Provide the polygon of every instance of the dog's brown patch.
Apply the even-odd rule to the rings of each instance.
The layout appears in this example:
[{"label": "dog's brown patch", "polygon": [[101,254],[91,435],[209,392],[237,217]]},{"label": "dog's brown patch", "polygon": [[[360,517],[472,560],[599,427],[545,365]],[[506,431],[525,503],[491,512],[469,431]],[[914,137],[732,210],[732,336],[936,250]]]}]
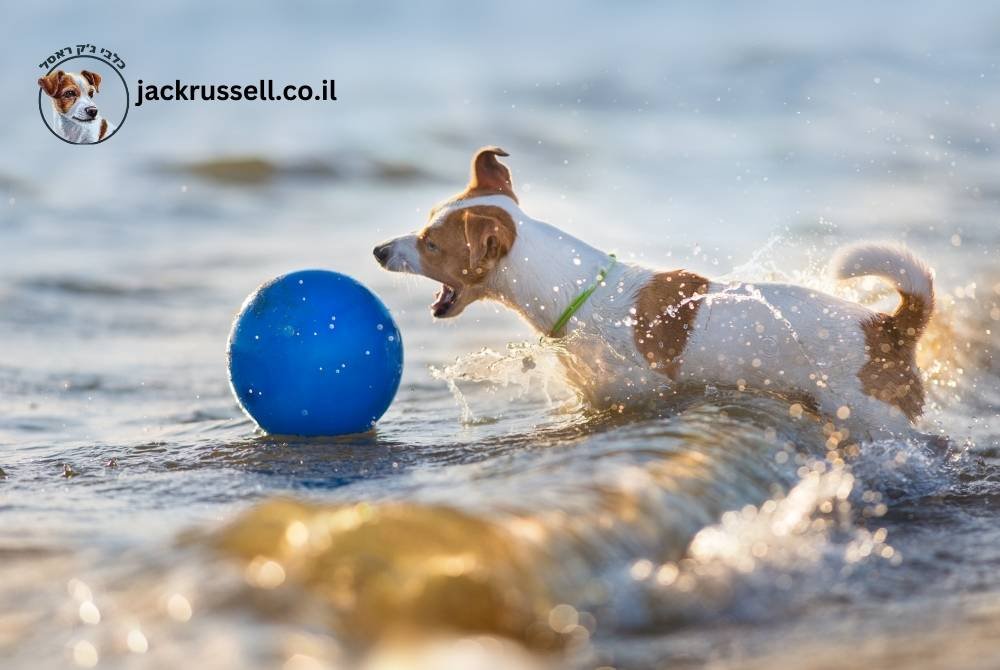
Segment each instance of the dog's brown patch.
[{"label": "dog's brown patch", "polygon": [[490,206],[474,206],[453,211],[442,221],[427,227],[418,234],[417,247],[423,269],[430,277],[453,285],[450,280],[465,284],[481,282],[490,268],[510,250],[516,236],[516,227],[509,213],[500,207]]},{"label": "dog's brown patch", "polygon": [[672,379],[676,379],[683,361],[683,353],[690,335],[691,328],[702,301],[697,296],[707,293],[709,280],[697,274],[683,270],[658,273],[638,291],[636,302],[636,322],[633,329],[633,337],[637,349],[652,368],[665,374]]},{"label": "dog's brown patch", "polygon": [[865,394],[897,407],[911,422],[922,414],[924,402],[924,391],[920,373],[915,361],[916,344],[926,325],[933,308],[922,297],[903,294],[900,306],[892,315],[878,313],[860,324],[865,336],[868,360],[858,373]]},{"label": "dog's brown patch", "polygon": [[108,128],[108,124],[107,120],[102,118],[101,123],[99,134],[99,141],[104,139],[106,133]]},{"label": "dog's brown patch", "polygon": [[422,273],[457,290],[459,297],[460,309],[452,311],[456,313],[472,302],[486,295],[481,285],[489,274],[507,254],[513,246],[517,234],[516,225],[509,213],[497,206],[473,206],[452,211],[445,219],[423,229],[417,236],[417,250],[420,257]]},{"label": "dog's brown patch", "polygon": [[83,78],[87,81],[94,86],[94,87],[99,93],[100,86],[102,79],[100,75],[96,73],[85,70],[82,70],[80,73]]},{"label": "dog's brown patch", "polygon": [[56,70],[37,80],[38,85],[42,88],[46,95],[54,96],[59,87],[59,84],[64,72],[60,70]]},{"label": "dog's brown patch", "polygon": [[57,70],[43,77],[38,79],[38,84],[50,97],[56,109],[62,114],[66,114],[76,102],[81,92],[79,87],[71,76],[61,70]]}]

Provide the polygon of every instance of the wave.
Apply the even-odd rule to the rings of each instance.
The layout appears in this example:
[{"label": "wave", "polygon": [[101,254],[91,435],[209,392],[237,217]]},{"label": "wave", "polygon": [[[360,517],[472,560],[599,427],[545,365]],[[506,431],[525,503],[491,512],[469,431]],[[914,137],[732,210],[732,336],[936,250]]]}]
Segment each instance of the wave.
[{"label": "wave", "polygon": [[[781,589],[771,597],[737,598],[738,593],[774,591],[775,579],[786,582],[823,566],[832,571],[870,561],[898,561],[902,558],[876,521],[886,510],[882,495],[853,473],[867,453],[829,450],[823,422],[818,417],[788,418],[787,403],[773,397],[705,398],[703,393],[649,416],[600,415],[581,419],[598,436],[610,421],[619,433],[617,440],[586,439],[570,448],[539,453],[501,467],[455,466],[427,475],[408,493],[362,503],[329,503],[282,499],[263,502],[203,541],[241,563],[251,586],[264,592],[288,587],[321,604],[336,635],[371,643],[407,630],[497,634],[538,650],[574,646],[597,630],[663,630],[717,616],[756,619],[792,607]],[[931,486],[941,486],[940,460],[927,445],[917,442],[900,447]]]}]

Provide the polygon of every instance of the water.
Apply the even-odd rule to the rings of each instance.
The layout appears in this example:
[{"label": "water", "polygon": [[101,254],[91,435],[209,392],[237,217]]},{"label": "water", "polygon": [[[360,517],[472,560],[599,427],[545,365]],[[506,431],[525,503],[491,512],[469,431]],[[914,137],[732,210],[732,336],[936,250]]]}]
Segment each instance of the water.
[{"label": "water", "polygon": [[[87,12],[55,29],[43,13],[10,6],[6,42],[24,56],[0,75],[7,91],[26,91],[36,63],[60,42],[107,40],[126,58],[129,81],[314,81],[336,76],[340,101],[332,105],[164,105],[133,110],[122,133],[96,150],[66,148],[40,126],[32,95],[15,96],[0,159],[0,445],[0,557],[0,651],[6,667],[358,667],[377,668],[996,667],[1000,596],[997,326],[1000,316],[995,166],[999,11],[988,4],[879,6],[851,2],[829,17],[771,2],[737,10],[549,5],[462,9],[422,5],[384,15],[371,8],[250,7],[235,13],[193,4],[119,8],[114,26]],[[431,205],[463,186],[472,149],[491,142],[505,147],[526,210],[628,260],[750,280],[787,279],[879,305],[892,303],[880,286],[834,287],[821,272],[833,248],[862,237],[903,240],[936,267],[940,309],[919,351],[929,393],[928,412],[911,440],[837,444],[824,420],[790,411],[791,398],[691,387],[658,404],[599,412],[582,403],[560,377],[555,352],[499,307],[476,304],[457,321],[431,322],[432,282],[382,273],[368,254],[375,242],[421,225]],[[224,353],[231,317],[253,287],[275,274],[307,266],[349,272],[381,294],[398,319],[408,352],[402,390],[373,435],[292,443],[260,436],[234,404],[227,386]]]}]

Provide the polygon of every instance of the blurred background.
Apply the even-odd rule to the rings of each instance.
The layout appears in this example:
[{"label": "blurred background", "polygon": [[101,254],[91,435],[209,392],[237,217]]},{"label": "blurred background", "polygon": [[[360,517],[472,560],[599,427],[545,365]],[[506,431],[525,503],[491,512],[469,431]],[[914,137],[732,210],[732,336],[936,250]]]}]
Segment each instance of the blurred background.
[{"label": "blurred background", "polygon": [[[444,621],[441,629],[479,635],[402,656],[375,654],[370,667],[530,667],[552,663],[589,667],[808,667],[841,667],[846,648],[863,662],[988,667],[1000,606],[995,482],[1000,390],[993,357],[1000,306],[997,146],[1000,7],[986,2],[840,3],[829,12],[785,2],[615,5],[595,2],[458,3],[110,3],[6,6],[0,81],[7,94],[0,161],[0,649],[14,667],[177,667],[348,667],[384,637],[379,618]],[[474,305],[458,321],[432,322],[433,282],[383,273],[369,255],[375,242],[421,227],[431,206],[465,186],[472,151],[489,143],[505,148],[523,209],[625,259],[721,275],[798,281],[833,291],[820,272],[834,247],[863,237],[903,241],[935,266],[942,311],[921,355],[932,397],[922,430],[952,438],[945,456],[920,443],[882,444],[845,471],[807,464],[827,453],[821,426],[791,425],[784,405],[761,399],[687,403],[629,421],[592,416],[559,381],[553,360],[518,319],[492,305]],[[288,443],[258,436],[228,392],[224,351],[231,318],[248,292],[275,274],[307,267],[331,268],[353,275],[384,297],[402,329],[407,359],[401,394],[375,434],[331,443]],[[47,132],[37,114],[37,64],[57,48],[87,42],[117,51],[134,100],[136,83],[337,83],[338,102],[159,102],[132,108],[120,133],[98,147],[69,147]],[[358,575],[374,564],[428,594],[428,561],[441,555],[474,557],[442,570],[480,576],[446,594],[401,603]],[[305,557],[294,554],[297,524],[330,528],[346,508],[368,529],[361,503],[385,510],[381,529]],[[802,540],[784,545],[765,517],[782,511],[797,518]],[[449,528],[433,542],[384,541]],[[520,364],[526,355],[541,362],[531,375]],[[723,513],[748,508],[742,524]]]}]

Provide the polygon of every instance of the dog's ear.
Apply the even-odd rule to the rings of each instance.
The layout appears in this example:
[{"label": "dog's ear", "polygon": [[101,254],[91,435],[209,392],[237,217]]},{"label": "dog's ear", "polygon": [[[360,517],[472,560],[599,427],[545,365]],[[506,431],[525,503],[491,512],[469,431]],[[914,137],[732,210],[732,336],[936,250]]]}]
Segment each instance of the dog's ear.
[{"label": "dog's ear", "polygon": [[82,70],[80,74],[86,80],[95,87],[95,89],[99,92],[100,88],[100,84],[102,79],[100,75],[96,73],[85,70]]},{"label": "dog's ear", "polygon": [[492,146],[480,148],[472,158],[470,183],[467,191],[481,193],[491,193],[505,194],[516,200],[513,190],[511,174],[508,168],[497,160],[498,156],[505,157],[510,155],[499,147]]},{"label": "dog's ear", "polygon": [[479,214],[471,211],[467,211],[464,218],[466,243],[469,249],[470,257],[469,267],[478,273],[492,268],[502,258],[508,253],[513,244],[515,234],[510,224],[497,217]]},{"label": "dog's ear", "polygon": [[38,84],[50,97],[54,97],[59,89],[60,82],[65,73],[61,70],[56,70],[43,77],[38,79]]}]

